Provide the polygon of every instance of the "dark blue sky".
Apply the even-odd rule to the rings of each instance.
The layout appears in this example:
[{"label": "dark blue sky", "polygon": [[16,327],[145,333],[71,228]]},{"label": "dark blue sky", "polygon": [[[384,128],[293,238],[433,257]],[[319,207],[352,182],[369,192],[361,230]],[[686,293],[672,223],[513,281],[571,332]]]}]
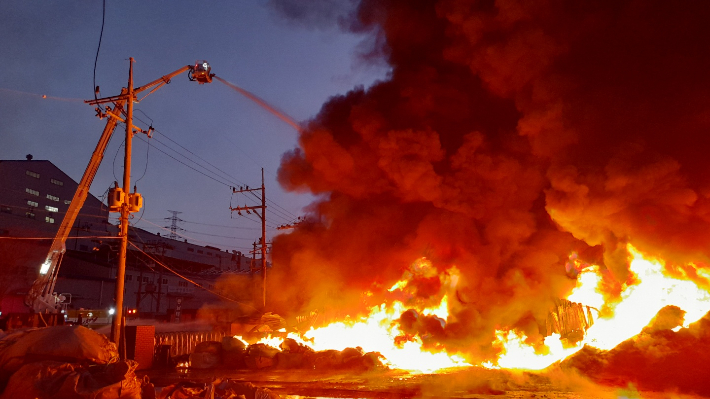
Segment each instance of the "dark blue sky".
[{"label": "dark blue sky", "polygon": [[[199,59],[208,61],[217,75],[261,97],[296,120],[305,121],[315,115],[330,96],[341,94],[358,85],[369,85],[386,75],[386,67],[367,65],[357,59],[357,49],[364,37],[340,32],[332,19],[340,2],[326,2],[331,8],[324,19],[287,20],[267,1],[160,2],[108,1],[102,42],[96,70],[96,83],[101,89],[101,96],[117,95],[126,84],[130,57],[134,57],[134,83],[138,87]],[[308,195],[285,194],[274,180],[282,153],[296,146],[295,130],[220,82],[200,86],[181,75],[136,106],[136,117],[149,123],[151,118],[158,132],[149,147],[143,134],[134,139],[132,178],[145,198],[145,213],[135,215],[134,224],[154,232],[167,225],[168,210],[181,211],[182,227],[189,241],[228,249],[245,249],[259,234],[259,224],[243,218],[230,219],[229,204],[252,205],[252,199],[231,195],[228,184],[260,185],[260,167],[265,169],[267,197],[271,211],[266,213],[269,227],[287,223],[313,199]],[[24,159],[26,154],[51,162],[79,181],[106,121],[95,118],[93,108],[79,100],[93,98],[93,68],[101,28],[102,2],[84,1],[6,2],[0,15],[0,45],[4,61],[0,84],[0,159]],[[90,192],[100,198],[115,179],[122,180],[124,127],[118,127]],[[211,179],[162,154],[161,149],[217,180]],[[229,175],[213,169],[205,160]],[[303,21],[318,22],[317,28]],[[212,170],[203,170],[191,160]],[[270,227],[269,236],[278,232]],[[218,227],[187,222],[227,226]]]}]

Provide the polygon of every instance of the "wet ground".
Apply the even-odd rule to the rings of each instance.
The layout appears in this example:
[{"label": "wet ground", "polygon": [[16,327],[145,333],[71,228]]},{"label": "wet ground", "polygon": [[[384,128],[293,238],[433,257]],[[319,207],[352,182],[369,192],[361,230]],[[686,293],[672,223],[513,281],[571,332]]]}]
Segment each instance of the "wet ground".
[{"label": "wet ground", "polygon": [[207,382],[220,378],[228,378],[250,382],[258,386],[270,389],[285,398],[293,399],[322,398],[395,398],[487,399],[491,398],[582,399],[632,398],[655,399],[667,398],[682,399],[698,398],[697,396],[674,393],[639,392],[630,387],[624,389],[595,385],[580,377],[554,371],[545,373],[515,373],[508,371],[469,368],[438,374],[411,374],[401,371],[381,371],[359,372],[296,370],[240,371],[221,369],[210,370],[170,371],[150,370],[140,373],[148,375],[157,388],[181,381]]}]

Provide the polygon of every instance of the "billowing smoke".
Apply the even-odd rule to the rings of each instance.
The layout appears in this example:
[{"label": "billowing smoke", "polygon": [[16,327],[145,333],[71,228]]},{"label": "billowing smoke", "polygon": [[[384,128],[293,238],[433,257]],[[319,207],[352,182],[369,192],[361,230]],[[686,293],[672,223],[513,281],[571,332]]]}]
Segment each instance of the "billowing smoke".
[{"label": "billowing smoke", "polygon": [[309,223],[274,240],[274,266],[270,303],[282,313],[327,307],[347,313],[363,304],[363,291],[390,287],[415,260],[426,256],[441,273],[455,264],[462,273],[455,299],[450,305],[455,317],[439,335],[449,345],[475,352],[489,347],[495,328],[516,327],[535,339],[552,299],[566,296],[575,283],[565,275],[565,263],[573,251],[585,261],[604,265],[619,282],[627,280],[626,243],[670,261],[706,261],[710,228],[710,176],[707,158],[710,129],[710,2],[689,0],[680,6],[666,1],[571,2],[567,1],[363,0],[351,20],[341,24],[356,32],[368,32],[372,48],[365,54],[385,57],[393,69],[387,80],[331,98],[301,134],[298,147],[283,156],[278,179],[287,190],[313,193],[320,199],[310,206]]}]

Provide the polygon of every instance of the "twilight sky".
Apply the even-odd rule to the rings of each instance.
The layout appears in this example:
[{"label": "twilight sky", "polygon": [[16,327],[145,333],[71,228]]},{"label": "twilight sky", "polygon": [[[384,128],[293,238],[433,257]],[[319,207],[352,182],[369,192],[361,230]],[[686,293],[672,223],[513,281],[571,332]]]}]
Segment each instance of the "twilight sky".
[{"label": "twilight sky", "polygon": [[[288,7],[265,1],[164,2],[108,1],[101,47],[96,68],[96,83],[101,89],[101,96],[117,95],[128,80],[129,57],[134,57],[134,85],[142,85],[198,60],[208,60],[216,75],[257,95],[299,122],[313,117],[329,97],[344,93],[358,85],[368,86],[387,75],[387,67],[359,61],[357,51],[365,36],[345,33],[337,27],[338,15],[349,11],[349,0],[319,2],[321,8],[291,20]],[[230,219],[229,205],[254,205],[254,199],[232,194],[229,185],[259,186],[262,166],[266,177],[268,237],[277,232],[274,227],[292,221],[313,197],[283,192],[275,179],[282,154],[296,146],[297,131],[219,81],[201,86],[181,75],[136,106],[136,124],[145,128],[150,120],[157,131],[149,146],[143,134],[135,137],[131,180],[145,199],[145,214],[136,214],[133,223],[155,233],[168,224],[169,210],[181,211],[183,235],[191,242],[228,249],[246,249],[260,234],[256,217]],[[7,2],[0,17],[0,44],[5,62],[0,82],[0,159],[22,159],[29,153],[37,160],[49,160],[78,182],[107,120],[95,118],[93,107],[82,102],[93,97],[93,67],[101,30],[102,8],[101,1],[49,2]],[[100,198],[114,180],[122,181],[124,126],[116,130],[90,192]],[[169,157],[167,153],[205,174],[201,174]]]}]

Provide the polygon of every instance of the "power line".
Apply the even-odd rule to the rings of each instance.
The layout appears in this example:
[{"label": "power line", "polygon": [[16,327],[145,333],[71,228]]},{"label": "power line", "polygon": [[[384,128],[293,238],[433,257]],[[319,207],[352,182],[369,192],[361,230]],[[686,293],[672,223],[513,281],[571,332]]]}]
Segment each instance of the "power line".
[{"label": "power line", "polygon": [[247,306],[252,308],[256,310],[253,306],[243,303],[212,290],[203,286],[195,281],[179,273],[163,263],[144,251],[133,243],[129,241],[129,244],[157,264],[161,266],[170,272],[186,281],[190,282],[195,286],[200,288],[215,295],[238,304]]},{"label": "power line", "polygon": [[[155,149],[178,162],[191,169],[216,182],[228,187],[231,187],[231,185],[206,174],[183,162],[167,153],[159,148],[155,147]],[[139,139],[145,142],[145,141],[142,137],[138,136],[136,137]]]},{"label": "power line", "polygon": [[[93,71],[93,86],[95,98],[95,101],[99,102],[97,97],[98,93],[98,87],[96,84],[96,71],[98,58],[101,45],[105,22],[106,0],[103,0],[102,15],[102,21],[100,35],[97,49],[96,53],[94,66]],[[102,110],[101,105],[97,104],[98,108]]]},{"label": "power line", "polygon": [[[22,237],[4,236],[0,236],[0,239],[17,240],[54,240],[55,237]],[[71,236],[66,238],[66,240],[81,239],[121,239],[117,236],[77,236],[71,237]]]},{"label": "power line", "polygon": [[225,238],[234,239],[240,240],[253,241],[253,238],[234,237],[232,236],[217,235],[208,233],[194,231],[182,229],[182,230],[187,232],[190,233],[203,235],[208,236]]},{"label": "power line", "polygon": [[[186,155],[168,145],[155,137],[152,137],[156,142],[205,171],[205,172],[200,171],[160,149],[156,147],[156,149],[169,157],[182,164],[211,179],[229,187],[241,185],[246,185],[237,178],[221,169],[171,138],[165,133],[156,129],[152,130],[160,134],[168,140],[210,166],[213,170],[205,166]],[[271,199],[266,200],[273,206],[281,210],[271,208],[270,211],[273,215],[280,217],[287,221],[297,218],[293,213]],[[151,120],[150,126],[152,127],[152,119],[144,111],[140,110],[141,113]],[[139,118],[135,118],[147,125],[149,123]],[[225,181],[228,183],[234,183],[230,185],[225,183]],[[146,140],[139,136],[144,142]],[[213,171],[219,171],[219,174]]]},{"label": "power line", "polygon": [[238,179],[219,168],[209,162],[178,143],[169,137],[164,133],[156,130],[159,133],[167,139],[182,148],[214,168],[222,173],[226,176],[232,179],[240,184],[245,184],[241,182]]},{"label": "power line", "polygon": [[214,227],[219,227],[236,229],[253,230],[258,230],[258,228],[254,227],[248,227],[232,226],[222,225],[203,223],[184,220],[183,221],[183,222],[188,223],[202,225]]},{"label": "power line", "polygon": [[[191,154],[218,171],[223,175],[221,176],[188,156],[178,151],[155,137],[153,137],[154,140],[183,158],[212,174],[216,177],[223,180],[232,180],[233,185],[244,184],[234,177],[211,163],[180,144],[161,131],[154,129],[152,130],[160,134],[171,142]],[[151,127],[152,125],[152,120],[145,112],[141,111],[147,118],[151,119]],[[135,118],[147,125],[148,123],[139,118]]]},{"label": "power line", "polygon": [[[240,249],[251,249],[248,247],[227,246],[222,244],[213,243],[197,239],[193,237],[178,233],[175,233],[180,237],[185,239],[189,239],[192,241],[203,245],[218,246],[233,248]],[[163,227],[151,222],[146,219],[142,220],[156,227],[161,230],[170,231],[169,229]]]}]

